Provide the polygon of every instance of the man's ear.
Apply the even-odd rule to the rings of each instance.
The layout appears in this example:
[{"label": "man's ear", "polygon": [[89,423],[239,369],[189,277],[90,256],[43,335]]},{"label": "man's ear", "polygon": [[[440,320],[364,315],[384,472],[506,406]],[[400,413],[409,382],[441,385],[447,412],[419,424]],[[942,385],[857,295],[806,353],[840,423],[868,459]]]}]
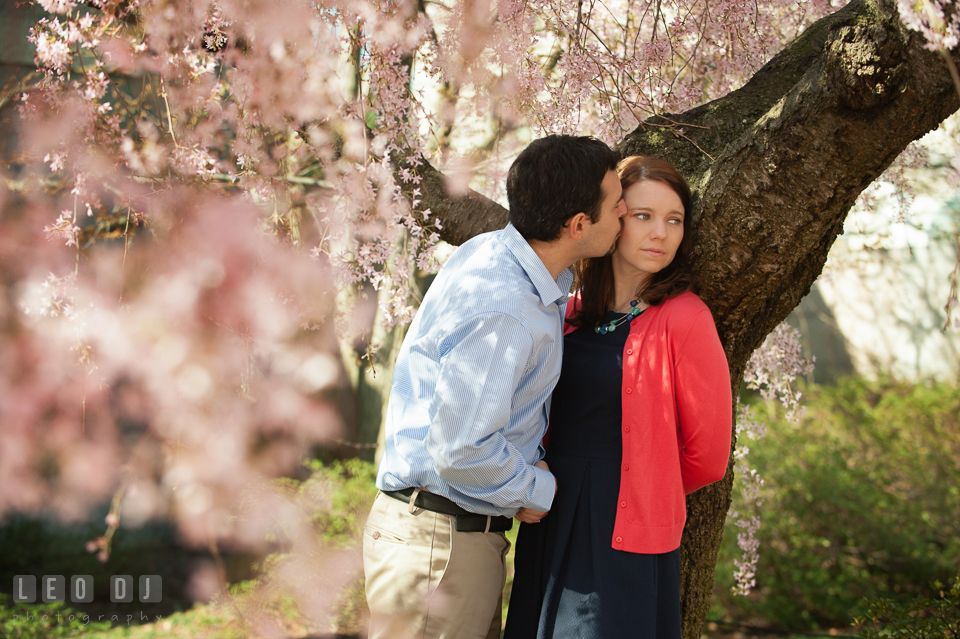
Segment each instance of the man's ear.
[{"label": "man's ear", "polygon": [[585,213],[580,212],[567,220],[563,227],[563,234],[578,243],[583,237],[586,229],[586,225],[589,220]]}]

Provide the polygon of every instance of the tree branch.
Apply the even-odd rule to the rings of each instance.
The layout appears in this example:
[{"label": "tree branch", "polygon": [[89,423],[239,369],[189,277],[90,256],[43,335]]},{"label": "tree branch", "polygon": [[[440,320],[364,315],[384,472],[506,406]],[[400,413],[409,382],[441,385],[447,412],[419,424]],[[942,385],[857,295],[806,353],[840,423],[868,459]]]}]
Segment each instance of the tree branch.
[{"label": "tree branch", "polygon": [[[422,194],[419,210],[430,209],[432,218],[438,218],[441,222],[442,228],[439,233],[442,240],[458,246],[478,234],[504,228],[508,221],[506,209],[492,200],[470,189],[462,193],[454,193],[450,188],[444,175],[424,159],[420,158],[421,163],[416,169],[422,180],[420,186]],[[398,181],[408,199],[418,184]],[[406,157],[398,157],[393,158],[398,166],[408,166]]]}]

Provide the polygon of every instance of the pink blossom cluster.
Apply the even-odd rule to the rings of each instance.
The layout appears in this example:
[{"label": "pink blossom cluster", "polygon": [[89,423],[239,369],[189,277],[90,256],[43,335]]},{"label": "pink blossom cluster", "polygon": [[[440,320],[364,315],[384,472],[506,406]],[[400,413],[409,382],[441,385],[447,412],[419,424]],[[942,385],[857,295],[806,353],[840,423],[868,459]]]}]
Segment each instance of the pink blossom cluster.
[{"label": "pink blossom cluster", "polygon": [[[341,51],[357,51],[357,95],[370,98],[353,103],[343,113],[374,129],[362,149],[379,159],[390,142],[434,162],[450,176],[455,190],[470,184],[498,200],[503,198],[501,174],[532,128],[534,135],[563,132],[598,135],[612,144],[650,115],[685,109],[720,96],[742,85],[770,56],[812,22],[842,5],[825,0],[747,2],[730,0],[707,4],[686,0],[654,4],[629,0],[571,3],[554,0],[460,2],[447,0],[415,8],[412,3],[339,2],[328,17],[343,24]],[[682,136],[682,123],[667,122]],[[348,264],[356,256],[346,250]]]},{"label": "pink blossom cluster", "polygon": [[949,277],[950,284],[950,288],[947,301],[944,307],[946,315],[945,322],[941,330],[944,331],[951,327],[951,319],[953,329],[960,329],[960,238],[957,241],[957,261]]},{"label": "pink blossom cluster", "polygon": [[48,240],[59,239],[64,241],[66,246],[75,246],[81,229],[75,225],[75,217],[73,213],[69,211],[63,211],[55,222],[44,227],[44,231]]},{"label": "pink blossom cluster", "polygon": [[[380,320],[386,330],[410,322],[416,310],[413,283],[416,272],[437,270],[433,254],[439,240],[440,220],[431,219],[431,211],[421,206],[421,179],[418,170],[426,153],[419,130],[421,117],[428,117],[422,106],[422,99],[411,90],[410,71],[404,59],[424,38],[424,18],[422,14],[417,18],[409,18],[404,40],[400,43],[385,44],[382,37],[360,35],[357,43],[366,53],[360,67],[368,76],[368,101],[348,105],[347,113],[368,125],[374,137],[362,152],[364,163],[355,165],[357,176],[342,180],[338,188],[339,203],[349,211],[346,217],[350,226],[347,248],[340,253],[340,263],[346,267],[344,281],[350,283],[368,281],[379,294]],[[403,14],[410,7],[399,7],[386,12]]]},{"label": "pink blossom cluster", "polygon": [[880,194],[886,189],[892,188],[896,206],[896,223],[905,223],[910,216],[910,208],[915,198],[915,190],[916,181],[911,174],[913,170],[930,165],[930,154],[927,148],[918,142],[913,142],[897,157],[878,179],[863,191],[857,200],[854,210],[867,212],[881,209],[881,201]]},{"label": "pink blossom cluster", "polygon": [[[813,21],[843,6],[821,1],[796,2],[771,1],[758,3],[732,0],[709,4],[681,1],[651,4],[630,0],[579,3],[543,2],[527,3],[528,11],[537,19],[514,20],[516,13],[500,3],[496,21],[491,19],[475,32],[487,36],[491,50],[490,58],[525,60],[522,68],[493,75],[485,84],[478,84],[480,73],[471,73],[468,79],[476,85],[478,94],[496,90],[502,101],[513,101],[520,113],[532,111],[537,132],[590,132],[612,142],[651,115],[690,108],[740,87],[768,58]],[[512,27],[525,51],[503,39]]]},{"label": "pink blossom cluster", "polygon": [[734,560],[735,570],[734,574],[735,584],[731,590],[737,595],[744,596],[748,595],[756,584],[756,569],[759,559],[760,540],[756,537],[761,525],[760,517],[756,515],[745,518],[739,518],[735,511],[730,514],[735,520],[735,524],[742,531],[737,534],[738,545],[742,552],[742,557]]},{"label": "pink blossom cluster", "polygon": [[744,381],[749,389],[759,390],[764,399],[778,399],[787,410],[786,418],[790,421],[797,422],[803,415],[804,409],[799,403],[802,394],[792,389],[791,384],[798,375],[808,375],[814,370],[815,358],[808,360],[804,357],[799,331],[785,322],[777,326],[767,337],[761,346],[750,357],[744,375]]},{"label": "pink blossom cluster", "polygon": [[[733,454],[736,486],[739,492],[739,506],[730,510],[727,516],[740,531],[737,535],[737,542],[742,554],[735,562],[733,593],[746,596],[754,586],[760,543],[756,536],[761,524],[760,511],[763,501],[764,480],[756,469],[750,467],[748,457],[750,450],[746,440],[757,441],[767,433],[766,425],[758,421],[748,405],[738,404],[739,408],[736,421],[737,444]],[[778,399],[787,410],[787,420],[799,421],[805,409],[800,404],[801,393],[792,391],[791,384],[797,375],[807,375],[813,371],[814,361],[803,358],[799,332],[784,322],[775,328],[750,358],[743,378],[748,388],[758,390],[765,399]]]},{"label": "pink blossom cluster", "polygon": [[[46,3],[58,15],[42,18],[32,36],[43,77],[22,95],[17,162],[0,170],[0,511],[50,509],[67,518],[80,517],[113,493],[120,505],[106,525],[136,525],[156,516],[175,520],[188,542],[261,546],[273,537],[315,560],[286,570],[304,585],[338,561],[318,549],[308,532],[310,513],[274,487],[273,478],[293,472],[313,448],[339,439],[341,426],[334,395],[344,376],[335,327],[339,249],[358,239],[390,247],[382,268],[359,267],[371,279],[392,273],[382,287],[396,290],[429,264],[438,225],[415,224],[411,215],[431,216],[400,195],[390,156],[419,135],[406,115],[410,100],[400,91],[393,100],[351,95],[343,80],[341,24],[309,2],[221,2],[166,3]],[[403,73],[402,50],[383,42],[378,64],[384,94]],[[367,28],[408,37],[405,20],[365,4]],[[367,121],[355,116],[371,106],[398,115],[366,145]],[[327,586],[299,594],[319,611],[334,600]],[[413,312],[409,292],[389,307],[395,322],[408,321]],[[109,533],[90,545],[106,561],[109,557]],[[418,179],[414,159],[400,181]]]},{"label": "pink blossom cluster", "polygon": [[[43,219],[56,211],[54,200],[40,190],[20,189],[0,171],[0,480],[0,512],[45,509],[66,518],[81,518],[114,493],[120,506],[105,523],[133,527],[155,517],[173,520],[189,543],[262,548],[279,534],[286,548],[301,553],[293,585],[314,582],[319,565],[339,565],[329,584],[353,574],[340,560],[323,554],[307,534],[311,512],[274,487],[273,478],[294,471],[311,449],[341,435],[334,391],[340,380],[339,350],[332,328],[334,290],[329,266],[264,232],[262,212],[243,197],[219,195],[183,186],[152,193],[118,171],[88,173],[88,183],[107,183],[123,192],[142,209],[149,228],[89,246],[65,246],[58,237],[48,241]],[[89,546],[104,561],[109,560],[109,533]],[[333,598],[315,608],[321,617]],[[305,592],[304,605],[316,598]]]},{"label": "pink blossom cluster", "polygon": [[241,491],[295,467],[309,447],[337,434],[338,419],[323,393],[337,383],[339,372],[336,343],[330,329],[332,291],[328,271],[321,262],[298,254],[263,233],[258,210],[237,198],[207,197],[185,190],[140,199],[152,222],[150,235],[139,233],[122,241],[104,242],[74,256],[50,244],[34,228],[48,204],[35,194],[5,195],[7,207],[28,205],[34,210],[15,224],[5,221],[0,248],[6,267],[5,298],[17,304],[3,307],[4,325],[16,329],[3,331],[4,374],[0,380],[4,429],[0,433],[0,510],[50,507],[69,517],[82,515],[85,508],[119,485],[128,486],[123,516],[134,523],[156,516],[173,516],[190,539],[204,544],[209,537],[247,539],[233,521]]},{"label": "pink blossom cluster", "polygon": [[736,422],[737,445],[734,451],[734,469],[737,488],[739,492],[739,506],[732,508],[728,513],[728,517],[740,531],[737,535],[737,542],[742,554],[740,558],[735,559],[734,584],[731,591],[740,596],[747,596],[756,584],[755,579],[760,543],[757,537],[761,524],[760,509],[763,503],[762,489],[765,482],[757,470],[750,467],[747,457],[750,449],[746,442],[747,439],[758,440],[766,434],[766,425],[757,421],[748,405],[739,404]]},{"label": "pink blossom cluster", "polygon": [[[417,202],[403,197],[391,174],[391,162],[402,164],[402,182],[417,182],[416,164],[424,151],[417,117],[423,102],[411,93],[406,59],[425,39],[425,17],[410,4],[389,2],[310,3],[292,0],[279,12],[270,3],[196,2],[172,12],[170,6],[148,2],[139,7],[137,32],[118,26],[132,7],[112,6],[95,15],[68,3],[57,7],[62,15],[41,20],[34,34],[38,65],[48,73],[43,83],[23,98],[24,115],[49,107],[81,118],[89,139],[97,139],[99,150],[119,156],[124,165],[143,178],[174,177],[177,182],[216,188],[240,188],[258,202],[277,210],[278,230],[296,244],[302,243],[300,226],[312,217],[320,241],[313,252],[341,256],[333,262],[349,269],[346,281],[365,280],[384,292],[383,311],[388,325],[410,321],[415,295],[410,285],[415,270],[436,269],[433,253],[441,226]],[[354,96],[345,90],[342,54],[353,46],[360,52],[355,70],[360,84]],[[62,170],[66,149],[57,149],[51,169]],[[125,83],[140,83],[145,88],[133,100]],[[63,219],[49,226],[66,241]],[[357,166],[364,167],[359,185],[355,179]],[[80,209],[95,210],[89,202],[79,202]],[[300,201],[290,210],[292,197]]]},{"label": "pink blossom cluster", "polygon": [[902,21],[908,28],[920,32],[926,40],[925,47],[932,51],[949,51],[955,49],[960,43],[960,18],[953,4],[939,0],[898,0],[898,9]]}]

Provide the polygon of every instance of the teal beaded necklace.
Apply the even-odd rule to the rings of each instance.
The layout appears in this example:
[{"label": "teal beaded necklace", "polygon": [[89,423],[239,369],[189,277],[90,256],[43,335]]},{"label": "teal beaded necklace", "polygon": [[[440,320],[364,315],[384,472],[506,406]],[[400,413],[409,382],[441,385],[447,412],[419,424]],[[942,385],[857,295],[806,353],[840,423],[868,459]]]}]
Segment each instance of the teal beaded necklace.
[{"label": "teal beaded necklace", "polygon": [[607,323],[597,323],[595,327],[595,333],[603,335],[614,332],[616,328],[626,322],[631,322],[643,312],[639,305],[641,300],[636,299],[630,302],[630,308],[626,314],[618,319]]}]

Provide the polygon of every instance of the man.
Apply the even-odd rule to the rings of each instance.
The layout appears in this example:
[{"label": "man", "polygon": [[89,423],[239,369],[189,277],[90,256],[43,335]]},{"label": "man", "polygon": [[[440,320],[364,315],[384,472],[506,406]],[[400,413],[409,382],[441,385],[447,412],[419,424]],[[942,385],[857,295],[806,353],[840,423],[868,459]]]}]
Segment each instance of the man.
[{"label": "man", "polygon": [[547,425],[547,403],[561,370],[563,318],[573,274],[567,268],[579,259],[607,254],[615,243],[625,209],[615,168],[620,156],[603,143],[590,137],[552,136],[531,143],[512,164],[507,181],[510,223],[505,229],[473,238],[455,251],[430,287],[406,336],[395,367],[385,426],[386,442],[376,481],[380,490],[364,530],[364,567],[367,597],[371,613],[369,639],[402,637],[497,638],[501,627],[501,598],[509,543],[502,532],[510,528],[513,516],[530,524],[539,521],[550,508],[557,487],[544,461],[540,444]]}]

